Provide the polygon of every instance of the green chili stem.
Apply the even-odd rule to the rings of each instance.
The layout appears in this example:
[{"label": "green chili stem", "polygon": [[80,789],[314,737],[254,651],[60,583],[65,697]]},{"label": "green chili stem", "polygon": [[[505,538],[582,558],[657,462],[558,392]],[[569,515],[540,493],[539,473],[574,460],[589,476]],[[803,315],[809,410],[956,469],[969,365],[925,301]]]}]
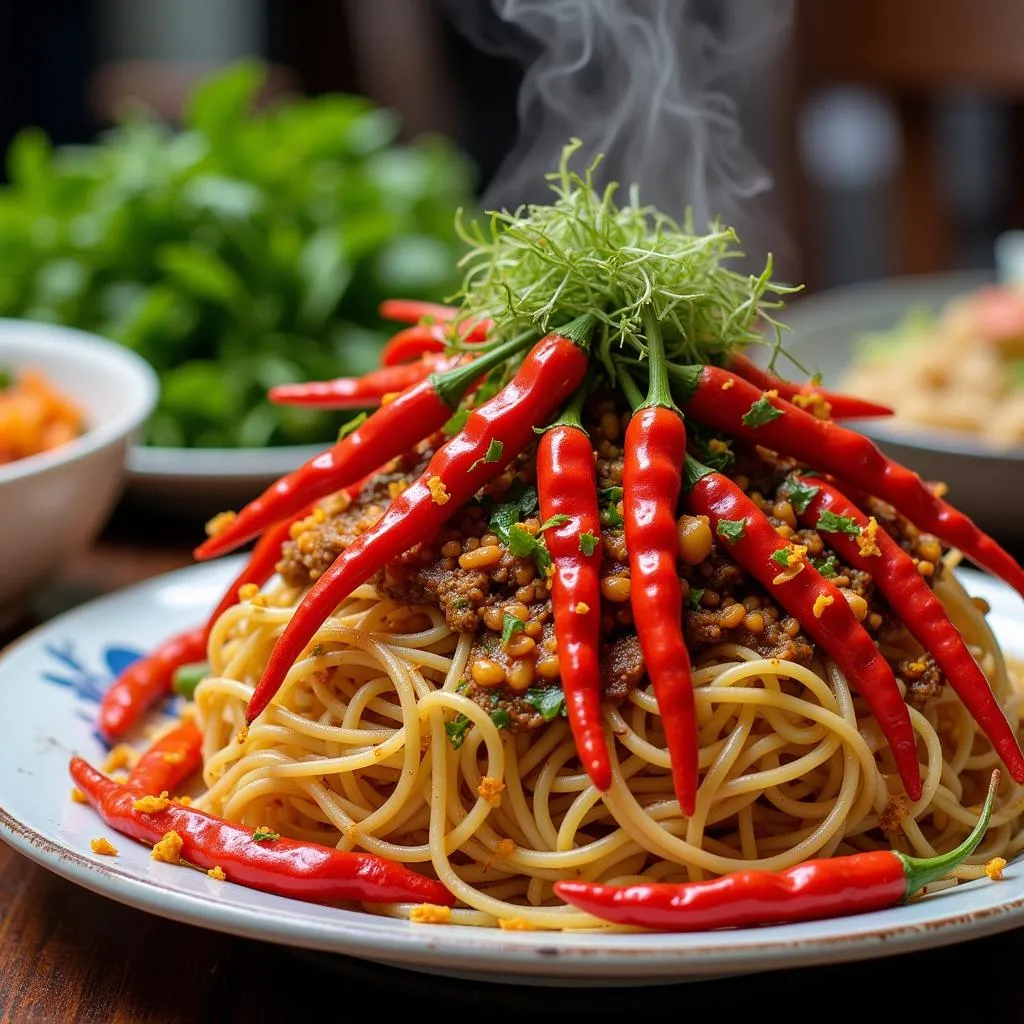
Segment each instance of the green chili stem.
[{"label": "green chili stem", "polygon": [[906,899],[931,882],[943,876],[972,854],[980,844],[987,830],[992,813],[1000,776],[999,769],[993,771],[985,803],[978,821],[973,830],[959,846],[944,854],[929,858],[917,858],[894,851],[896,857],[902,862],[907,878]]},{"label": "green chili stem", "polygon": [[429,379],[435,392],[445,404],[454,410],[475,381],[494,367],[525,349],[536,338],[536,332],[532,331],[520,335],[490,349],[469,363],[441,373],[431,374]]},{"label": "green chili stem", "polygon": [[616,365],[620,384],[629,402],[631,407],[634,411],[641,407],[644,403],[644,398],[632,376],[621,362]]},{"label": "green chili stem", "polygon": [[584,380],[575,391],[557,419],[551,423],[547,429],[558,426],[565,426],[579,429],[586,433],[582,423],[582,411],[594,382],[594,373],[590,368]]},{"label": "green chili stem", "polygon": [[696,485],[699,480],[715,471],[701,463],[690,455],[688,453],[685,458],[685,476],[687,488],[689,489]]},{"label": "green chili stem", "polygon": [[660,326],[650,305],[646,305],[643,312],[645,341],[647,345],[649,384],[648,396],[642,407],[663,407],[679,412],[672,398],[668,377],[666,353]]}]

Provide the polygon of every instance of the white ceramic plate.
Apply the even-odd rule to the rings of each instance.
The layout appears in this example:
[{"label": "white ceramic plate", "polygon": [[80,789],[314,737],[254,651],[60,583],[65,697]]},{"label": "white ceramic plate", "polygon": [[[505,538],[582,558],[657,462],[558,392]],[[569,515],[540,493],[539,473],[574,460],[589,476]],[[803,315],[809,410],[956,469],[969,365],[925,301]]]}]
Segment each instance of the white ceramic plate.
[{"label": "white ceramic plate", "polygon": [[[74,752],[101,763],[105,752],[93,729],[96,702],[113,675],[140,650],[201,619],[238,567],[237,559],[183,569],[80,607],[27,635],[0,657],[0,699],[6,722],[0,753],[0,835],[27,856],[75,882],[111,898],[177,920],[245,936],[443,974],[538,984],[592,984],[668,982],[880,956],[962,941],[1024,924],[1024,863],[1011,864],[1000,884],[980,880],[892,910],[798,925],[688,935],[507,932],[449,926],[420,925],[288,900],[209,879],[204,873],[152,861],[148,849],[110,832],[88,807],[71,802],[67,763]],[[1024,655],[1024,608],[1007,587],[967,571],[962,575],[970,590],[992,603],[991,622],[1003,645]],[[91,854],[88,841],[102,834],[114,840],[121,854],[114,859]]]},{"label": "white ceramic plate", "polygon": [[[955,272],[860,283],[793,300],[780,317],[791,329],[783,338],[784,346],[810,371],[819,371],[826,386],[835,388],[854,357],[857,339],[866,333],[887,330],[897,325],[911,308],[938,310],[954,297],[968,293],[993,280],[991,275],[979,272]],[[1024,542],[1024,518],[1017,513],[1024,500],[1024,446],[1002,450],[964,433],[874,419],[857,422],[855,429],[873,438],[890,456],[918,471],[927,480],[943,480],[950,486],[949,500],[1002,542]],[[783,359],[778,368],[788,376],[798,377],[800,373]]]}]

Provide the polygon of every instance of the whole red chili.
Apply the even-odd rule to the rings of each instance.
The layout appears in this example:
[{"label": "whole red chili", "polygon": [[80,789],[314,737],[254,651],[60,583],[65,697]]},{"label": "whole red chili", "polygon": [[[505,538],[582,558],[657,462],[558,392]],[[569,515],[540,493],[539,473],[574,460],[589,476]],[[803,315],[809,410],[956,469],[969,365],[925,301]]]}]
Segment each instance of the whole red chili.
[{"label": "whole red chili", "polygon": [[600,635],[600,589],[601,537],[593,446],[579,418],[588,388],[583,384],[557,421],[542,434],[537,453],[537,488],[542,522],[555,521],[544,533],[555,571],[551,579],[551,596],[563,692],[568,720],[580,760],[595,786],[603,792],[611,785],[610,761],[602,726],[600,669],[598,659]]},{"label": "whole red chili", "polygon": [[698,737],[690,662],[682,627],[683,596],[677,565],[678,543],[676,515],[681,486],[680,468],[686,453],[686,432],[683,419],[670,398],[663,345],[657,321],[649,313],[645,318],[645,334],[650,366],[650,388],[645,401],[625,371],[621,383],[634,409],[625,434],[623,476],[623,514],[630,571],[630,596],[633,618],[647,673],[652,682],[670,755],[674,788],[684,814],[693,815],[698,783]]},{"label": "whole red chili", "polygon": [[392,298],[383,300],[377,308],[382,319],[403,323],[418,324],[422,321],[429,323],[445,323],[455,319],[459,312],[458,307],[411,299]]},{"label": "whole red chili", "polygon": [[[382,318],[413,324],[411,328],[399,332],[389,339],[382,350],[381,361],[383,366],[395,365],[429,352],[440,352],[446,347],[453,335],[451,323],[458,315],[459,309],[453,307],[409,300],[384,300],[380,307]],[[492,321],[486,319],[457,325],[457,333],[463,342],[479,342],[485,340],[493,326]]]},{"label": "whole red chili", "polygon": [[414,362],[388,366],[371,372],[359,378],[338,378],[331,380],[280,385],[269,389],[268,397],[272,403],[339,410],[348,409],[361,409],[379,405],[385,396],[403,391],[422,381],[432,373],[443,372],[453,367],[456,361],[441,354],[427,354]]},{"label": "whole red chili", "polygon": [[[968,711],[987,736],[1016,781],[1024,783],[1024,760],[1018,740],[984,675],[941,603],[922,577],[913,559],[886,531],[868,519],[854,503],[822,479],[795,476],[788,491],[801,520],[818,531],[825,542],[849,567],[867,572],[884,598],[912,635],[931,654]],[[822,526],[822,513],[829,513],[824,522]]]},{"label": "whole red chili", "polygon": [[133,768],[125,786],[137,794],[158,795],[163,792],[173,790],[200,767],[202,736],[194,720],[188,720],[175,727],[154,742],[140,757]]},{"label": "whole red chili", "polygon": [[295,660],[338,604],[375,572],[417,543],[429,539],[453,512],[496,476],[533,440],[534,426],[543,421],[580,384],[588,368],[588,348],[595,318],[586,315],[541,339],[527,355],[514,378],[497,395],[472,411],[463,429],[435,452],[422,475],[394,499],[381,518],[347,547],[307,593],[276,643],[246,710],[247,721],[252,722],[273,698]]},{"label": "whole red chili", "polygon": [[381,351],[381,364],[384,369],[399,367],[426,354],[442,354],[448,342],[448,329],[445,324],[435,323],[433,324],[418,324],[398,332],[387,341]]},{"label": "whole red chili", "polygon": [[891,504],[917,526],[956,547],[982,567],[987,568],[1024,595],[1024,571],[1014,558],[963,514],[937,496],[917,474],[885,456],[870,439],[833,422],[820,420],[767,392],[763,392],[736,375],[712,366],[670,367],[676,393],[695,420],[795,458],[810,467],[833,474],[840,482],[844,481]]},{"label": "whole red chili", "polygon": [[310,460],[297,470],[279,479],[194,551],[195,557],[202,560],[219,556],[241,545],[273,523],[290,516],[307,504],[363,478],[396,456],[406,453],[417,443],[443,426],[466,393],[483,373],[519,352],[524,346],[523,339],[515,338],[488,351],[472,362],[440,374],[433,374],[400,394],[392,401],[379,409],[331,448]]},{"label": "whole red chili", "polygon": [[842,593],[784,541],[748,495],[730,479],[686,456],[686,472],[689,488],[688,503],[692,512],[708,516],[714,536],[731,557],[765,587],[772,599],[792,615],[847,676],[852,687],[864,697],[889,744],[901,780],[913,801],[919,799],[922,790],[914,729],[892,669],[852,611]]},{"label": "whole red chili", "polygon": [[311,842],[298,842],[260,828],[256,830],[174,802],[153,801],[151,796],[140,801],[139,793],[102,775],[79,757],[71,759],[70,770],[75,783],[109,826],[144,843],[155,844],[172,831],[182,840],[180,855],[187,863],[206,869],[221,868],[228,880],[256,889],[304,900],[321,901],[348,899],[369,902],[427,902],[450,906],[455,900],[442,884],[373,854],[339,850]]},{"label": "whole red chili", "polygon": [[775,390],[780,397],[804,408],[825,413],[821,418],[843,419],[856,418],[885,417],[893,415],[893,409],[856,396],[828,391],[812,384],[798,385],[778,377],[760,367],[744,355],[737,353],[729,357],[727,365],[729,370],[763,390]]},{"label": "whole red chili", "polygon": [[124,734],[156,701],[170,693],[173,674],[180,666],[205,659],[207,638],[205,625],[170,638],[142,657],[130,664],[106,691],[100,701],[98,716],[98,727],[105,739],[112,740]]},{"label": "whole red chili", "polygon": [[701,931],[722,928],[739,928],[813,920],[877,910],[901,904],[925,886],[953,870],[979,846],[990,822],[1000,772],[994,771],[981,815],[971,834],[955,850],[930,858],[915,858],[896,851],[877,851],[807,861],[777,873],[753,870],[733,872],[713,880],[690,883],[643,883],[621,887],[581,881],[558,881],[554,887],[555,894],[573,906],[611,923],[668,931]]}]

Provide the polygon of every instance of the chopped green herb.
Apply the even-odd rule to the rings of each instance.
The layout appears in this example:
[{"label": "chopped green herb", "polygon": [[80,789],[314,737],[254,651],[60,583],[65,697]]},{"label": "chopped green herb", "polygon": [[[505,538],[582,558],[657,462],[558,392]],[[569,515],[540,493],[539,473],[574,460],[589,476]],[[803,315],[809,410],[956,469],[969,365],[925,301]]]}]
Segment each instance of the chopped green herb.
[{"label": "chopped green herb", "polygon": [[535,487],[527,486],[516,490],[507,501],[500,503],[493,509],[489,523],[491,530],[507,545],[512,527],[520,522],[522,517],[530,515],[537,507],[537,493]]},{"label": "chopped green herb", "polygon": [[539,572],[545,577],[552,563],[551,558],[543,538],[530,535],[518,522],[510,531],[507,539],[509,552],[518,557],[531,558]]},{"label": "chopped green herb", "polygon": [[448,420],[444,425],[442,429],[445,435],[449,437],[453,436],[461,431],[464,427],[469,417],[470,413],[468,409],[463,408],[456,411]]},{"label": "chopped green herb", "polygon": [[503,708],[491,712],[490,718],[494,725],[499,729],[503,729],[508,728],[511,720],[508,711]]},{"label": "chopped green herb", "polygon": [[716,530],[717,535],[731,543],[734,543],[742,538],[745,533],[745,520],[730,521],[728,520],[720,520],[717,525]]},{"label": "chopped green herb", "polygon": [[569,521],[569,515],[560,514],[551,517],[540,526],[537,532],[537,536],[539,536],[549,529],[558,527]]},{"label": "chopped green herb", "polygon": [[280,839],[280,834],[267,828],[261,826],[256,829],[252,837],[255,842],[275,841]]},{"label": "chopped green herb", "polygon": [[525,629],[525,622],[510,614],[505,613],[503,617],[503,624],[501,641],[503,645],[507,645],[513,636],[515,634]]},{"label": "chopped green herb", "polygon": [[544,721],[548,722],[559,716],[567,717],[564,692],[560,687],[531,687],[526,693],[524,698],[525,702],[536,709],[541,715]]},{"label": "chopped green herb", "polygon": [[352,433],[367,420],[368,414],[364,411],[351,419],[344,424],[339,431],[338,436],[339,441],[344,439]]},{"label": "chopped green herb", "polygon": [[701,599],[706,588],[691,588],[686,601],[687,607],[693,610],[698,610],[701,606]]},{"label": "chopped green herb", "polygon": [[841,532],[853,536],[858,536],[861,532],[860,526],[850,517],[838,515],[829,510],[824,510],[817,521],[816,530],[826,532]]},{"label": "chopped green herb", "polygon": [[838,571],[838,560],[835,554],[829,554],[827,558],[823,558],[811,559],[812,566],[824,577],[829,578],[836,576]]},{"label": "chopped green herb", "polygon": [[789,562],[790,552],[788,548],[784,548],[774,552],[771,556],[772,560],[782,567],[785,568],[789,568]]},{"label": "chopped green herb", "polygon": [[620,486],[614,486],[598,490],[598,498],[600,502],[605,503],[610,502],[615,503],[622,499],[623,495],[623,488]]},{"label": "chopped green herb", "polygon": [[454,607],[457,610],[463,610],[467,609],[471,606],[471,602],[466,597],[460,597],[455,600]]},{"label": "chopped green herb", "polygon": [[811,502],[820,491],[819,487],[804,484],[796,480],[791,480],[785,493],[797,514],[803,514]]},{"label": "chopped green herb", "polygon": [[784,415],[783,411],[773,406],[768,398],[762,396],[752,404],[749,410],[742,416],[742,422],[745,426],[756,428],[764,425]]},{"label": "chopped green herb", "polygon": [[465,734],[471,724],[471,720],[466,716],[460,713],[453,720],[445,722],[445,731],[448,739],[453,749],[459,749],[464,741]]},{"label": "chopped green herb", "polygon": [[594,552],[599,542],[599,538],[590,532],[580,533],[579,542],[579,548],[582,554],[587,557],[591,556]]},{"label": "chopped green herb", "polygon": [[605,526],[616,527],[623,525],[624,520],[617,507],[618,502],[622,499],[623,491],[620,486],[614,486],[602,489],[598,493],[598,497],[601,504],[599,515],[600,522]]},{"label": "chopped green herb", "polygon": [[503,443],[495,439],[492,439],[484,456],[471,464],[469,468],[470,471],[474,470],[477,466],[486,463],[496,463],[501,459],[504,448]]}]

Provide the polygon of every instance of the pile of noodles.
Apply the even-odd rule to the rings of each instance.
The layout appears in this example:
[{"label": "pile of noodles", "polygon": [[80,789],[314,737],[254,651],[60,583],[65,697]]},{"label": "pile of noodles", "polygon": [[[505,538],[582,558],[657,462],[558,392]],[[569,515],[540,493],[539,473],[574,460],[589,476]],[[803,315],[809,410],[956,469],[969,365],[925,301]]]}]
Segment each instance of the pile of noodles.
[{"label": "pile of noodles", "polygon": [[[195,805],[251,826],[265,825],[285,835],[379,854],[440,878],[464,906],[452,911],[451,921],[471,925],[553,929],[595,926],[594,919],[562,904],[552,893],[553,882],[568,877],[611,882],[696,880],[750,867],[776,871],[809,858],[891,847],[924,857],[950,849],[972,829],[997,757],[948,684],[920,710],[910,709],[923,767],[923,796],[913,804],[902,791],[879,727],[833,663],[819,659],[807,668],[728,643],[710,650],[694,665],[702,777],[694,818],[682,817],[672,790],[668,757],[650,685],[637,690],[622,705],[604,707],[615,778],[610,791],[601,796],[581,770],[565,718],[519,735],[497,728],[486,710],[459,692],[473,638],[451,632],[437,607],[398,605],[364,585],[321,627],[307,655],[295,664],[273,705],[246,731],[244,709],[275,642],[303,594],[278,582],[223,614],[211,635],[211,674],[196,689],[196,715],[204,736],[204,792]],[[1017,729],[1021,696],[981,609],[949,570],[935,588]],[[960,879],[977,878],[990,857],[1011,858],[1024,847],[1024,792],[1004,772],[999,799],[984,845],[954,874]],[[471,720],[457,749],[444,726],[461,714]],[[893,660],[920,652],[908,636],[907,644],[882,649]],[[373,912],[408,916],[409,906],[366,907]]]}]

